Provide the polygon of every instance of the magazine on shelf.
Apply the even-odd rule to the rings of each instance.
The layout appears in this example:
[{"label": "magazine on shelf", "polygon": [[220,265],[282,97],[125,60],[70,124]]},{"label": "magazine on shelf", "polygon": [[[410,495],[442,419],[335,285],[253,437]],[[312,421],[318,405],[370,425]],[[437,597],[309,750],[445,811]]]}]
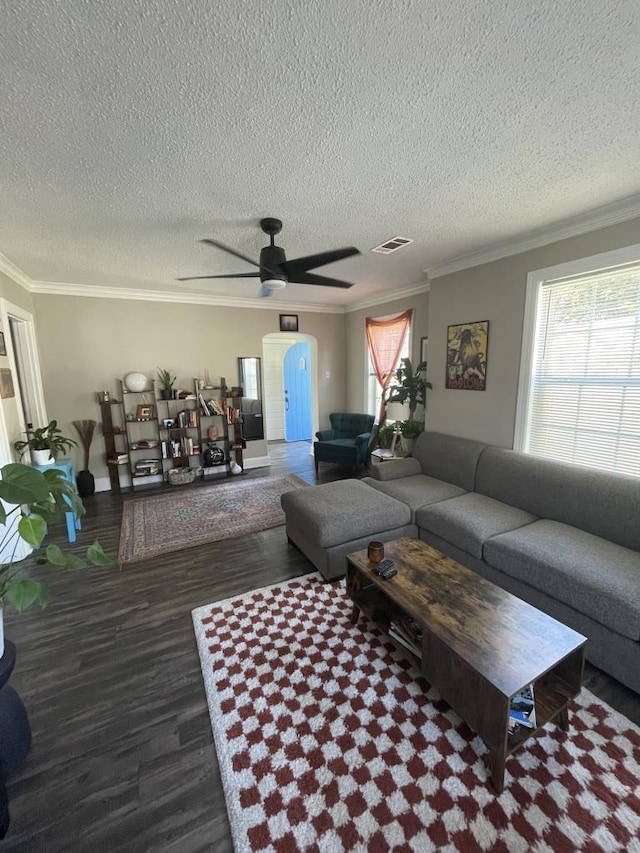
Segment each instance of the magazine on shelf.
[{"label": "magazine on shelf", "polygon": [[510,700],[510,709],[509,713],[510,725],[519,725],[531,728],[536,728],[536,715],[535,708],[534,687],[533,682],[513,696]]},{"label": "magazine on shelf", "polygon": [[400,622],[391,622],[389,626],[388,632],[390,636],[418,657],[422,657],[421,640],[421,633],[419,628],[409,621],[404,621]]}]

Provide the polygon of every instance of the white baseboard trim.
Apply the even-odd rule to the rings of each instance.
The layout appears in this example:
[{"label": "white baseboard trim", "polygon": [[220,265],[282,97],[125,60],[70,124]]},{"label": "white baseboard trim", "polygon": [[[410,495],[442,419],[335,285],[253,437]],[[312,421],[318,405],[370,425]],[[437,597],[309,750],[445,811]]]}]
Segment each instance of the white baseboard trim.
[{"label": "white baseboard trim", "polygon": [[264,456],[262,457],[257,457],[248,459],[244,459],[243,469],[247,470],[257,468],[267,467],[271,465],[271,461],[269,456]]},{"label": "white baseboard trim", "polygon": [[96,492],[110,491],[111,487],[110,479],[107,477],[100,478],[95,478],[95,486]]}]

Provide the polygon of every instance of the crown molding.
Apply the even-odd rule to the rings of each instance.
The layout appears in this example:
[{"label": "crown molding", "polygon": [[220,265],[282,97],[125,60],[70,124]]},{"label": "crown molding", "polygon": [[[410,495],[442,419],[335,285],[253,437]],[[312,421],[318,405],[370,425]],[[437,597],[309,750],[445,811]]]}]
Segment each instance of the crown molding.
[{"label": "crown molding", "polygon": [[420,282],[398,291],[358,302],[352,305],[346,306],[345,313],[351,313],[363,309],[367,309],[375,306],[425,293],[430,291],[431,287],[430,280]]},{"label": "crown molding", "polygon": [[33,292],[33,281],[4,255],[0,253],[0,272],[8,277],[28,291]]},{"label": "crown molding", "polygon": [[284,302],[271,298],[258,298],[254,299],[225,297],[204,294],[172,293],[167,291],[82,285],[71,283],[34,281],[30,289],[36,294],[56,295],[91,298],[134,300],[152,302],[163,302],[177,304],[190,304],[252,309],[277,310],[289,313],[293,312],[336,313],[341,314],[345,313],[344,307],[315,303],[298,303]]},{"label": "crown molding", "polygon": [[634,195],[622,201],[601,207],[591,211],[536,230],[512,239],[501,241],[468,253],[452,258],[425,271],[430,279],[436,278],[468,268],[491,262],[576,236],[613,225],[640,216],[640,195]]}]

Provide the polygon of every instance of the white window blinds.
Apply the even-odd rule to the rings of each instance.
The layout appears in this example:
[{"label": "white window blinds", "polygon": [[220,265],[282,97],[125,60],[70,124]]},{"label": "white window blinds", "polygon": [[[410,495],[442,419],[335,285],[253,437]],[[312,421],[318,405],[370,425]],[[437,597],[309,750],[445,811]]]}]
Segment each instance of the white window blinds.
[{"label": "white window blinds", "polygon": [[524,449],[534,454],[640,476],[640,264],[630,267],[541,284],[538,297]]}]

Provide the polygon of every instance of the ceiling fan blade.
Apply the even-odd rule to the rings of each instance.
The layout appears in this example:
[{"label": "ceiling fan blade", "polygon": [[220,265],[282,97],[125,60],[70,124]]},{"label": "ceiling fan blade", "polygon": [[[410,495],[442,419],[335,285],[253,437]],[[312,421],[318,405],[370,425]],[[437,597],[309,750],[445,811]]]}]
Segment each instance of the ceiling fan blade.
[{"label": "ceiling fan blade", "polygon": [[260,276],[259,272],[253,273],[240,273],[224,275],[211,275],[177,278],[176,281],[186,281],[206,279],[236,278],[256,278]]},{"label": "ceiling fan blade", "polygon": [[[261,269],[273,277],[277,277],[278,273],[264,265],[262,265],[254,260],[231,248],[210,238],[207,238],[200,241],[201,242],[206,243],[220,249]],[[228,276],[220,276],[223,277],[230,277]]]},{"label": "ceiling fan blade", "polygon": [[334,250],[294,259],[283,264],[283,268],[290,281],[295,281],[299,273],[356,255],[360,254],[359,250],[353,246],[340,249]]},{"label": "ceiling fan blade", "polygon": [[212,239],[206,238],[208,239],[202,239],[200,242],[208,244],[220,249],[256,267],[260,267],[259,263],[234,249],[227,246]]},{"label": "ceiling fan blade", "polygon": [[293,283],[318,285],[335,287],[347,289],[352,287],[353,283],[326,277],[317,274],[304,272],[299,274],[294,278],[289,281]]}]

